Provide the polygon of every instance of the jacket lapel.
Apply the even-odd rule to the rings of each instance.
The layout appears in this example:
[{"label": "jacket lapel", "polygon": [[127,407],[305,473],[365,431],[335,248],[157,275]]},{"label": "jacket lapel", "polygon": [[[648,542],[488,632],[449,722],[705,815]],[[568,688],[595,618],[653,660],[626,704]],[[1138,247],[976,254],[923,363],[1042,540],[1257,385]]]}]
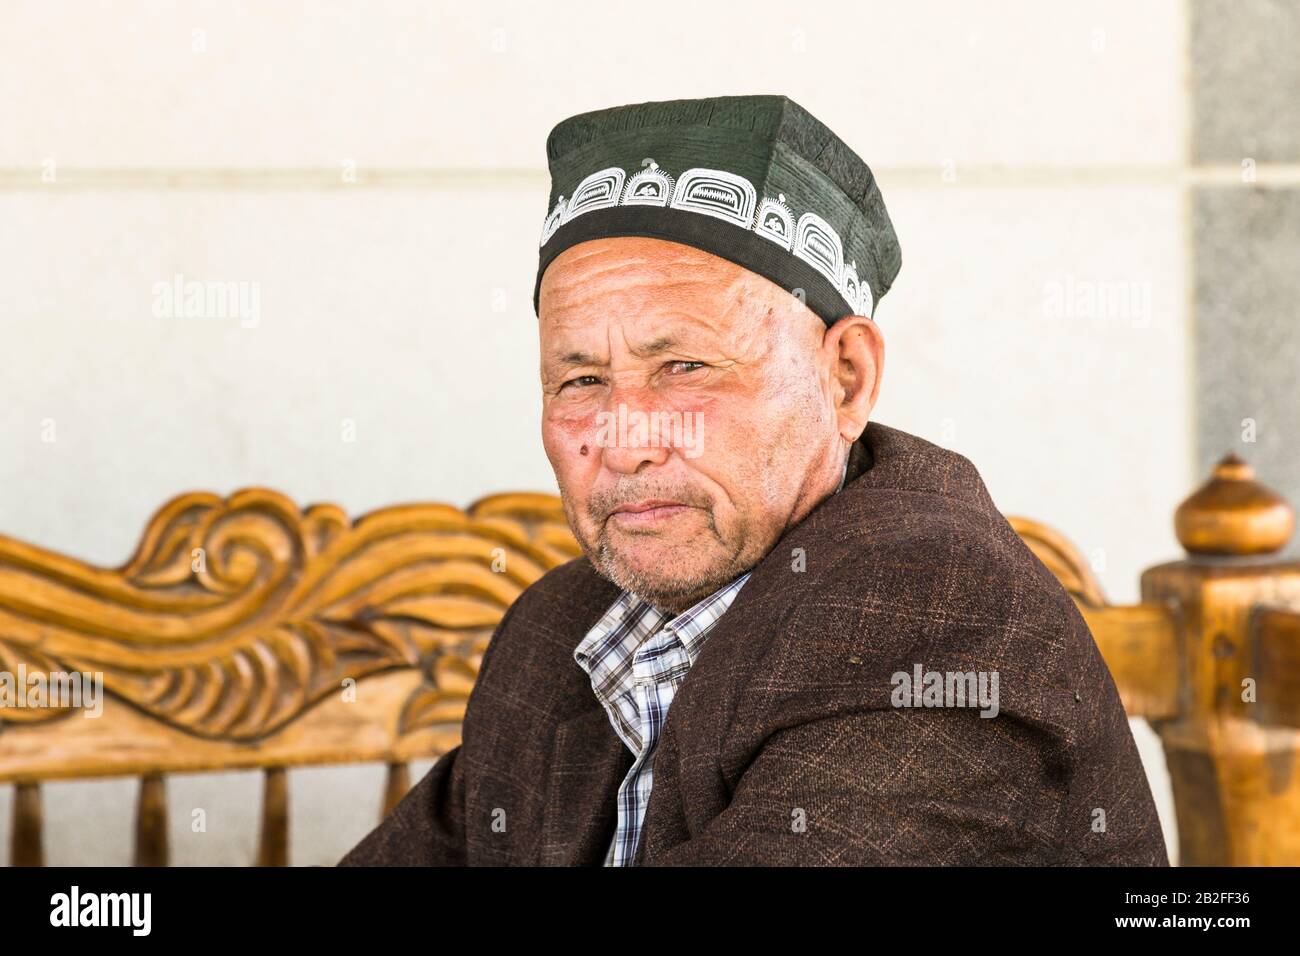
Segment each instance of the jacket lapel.
[{"label": "jacket lapel", "polygon": [[592,694],[591,707],[559,724],[555,734],[547,784],[541,836],[540,861],[542,865],[602,865],[614,831],[617,817],[616,797],[618,788],[633,763],[632,755],[614,731],[603,708]]}]

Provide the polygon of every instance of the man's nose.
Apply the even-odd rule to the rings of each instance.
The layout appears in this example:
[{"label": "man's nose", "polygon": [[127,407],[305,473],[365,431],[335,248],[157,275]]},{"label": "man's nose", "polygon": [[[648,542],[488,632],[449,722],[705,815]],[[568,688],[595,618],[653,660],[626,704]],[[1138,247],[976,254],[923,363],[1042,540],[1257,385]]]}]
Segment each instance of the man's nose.
[{"label": "man's nose", "polygon": [[629,388],[614,388],[602,416],[604,424],[599,436],[604,465],[614,472],[625,474],[635,474],[647,464],[656,465],[666,462],[671,452],[666,443],[658,440],[658,430],[653,427],[657,420],[657,411],[646,399],[646,390]]},{"label": "man's nose", "polygon": [[603,462],[610,470],[618,473],[632,475],[637,473],[643,466],[664,464],[670,454],[667,448],[649,446],[645,447],[623,447],[617,446],[603,448]]}]

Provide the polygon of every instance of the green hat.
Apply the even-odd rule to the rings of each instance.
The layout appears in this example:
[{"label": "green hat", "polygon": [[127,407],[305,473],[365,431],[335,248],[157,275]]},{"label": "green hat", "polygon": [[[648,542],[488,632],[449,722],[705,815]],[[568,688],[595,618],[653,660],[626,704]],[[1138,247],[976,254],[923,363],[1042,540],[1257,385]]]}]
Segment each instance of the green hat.
[{"label": "green hat", "polygon": [[537,308],[542,276],[547,266],[564,250],[583,241],[614,236],[642,236],[680,242],[728,259],[796,293],[828,325],[852,313],[874,318],[875,306],[890,287],[901,265],[900,248],[873,174],[862,159],[821,122],[784,95],[756,95],[641,103],[581,114],[562,121],[550,133],[546,147],[552,183],[542,234],[533,305]]}]

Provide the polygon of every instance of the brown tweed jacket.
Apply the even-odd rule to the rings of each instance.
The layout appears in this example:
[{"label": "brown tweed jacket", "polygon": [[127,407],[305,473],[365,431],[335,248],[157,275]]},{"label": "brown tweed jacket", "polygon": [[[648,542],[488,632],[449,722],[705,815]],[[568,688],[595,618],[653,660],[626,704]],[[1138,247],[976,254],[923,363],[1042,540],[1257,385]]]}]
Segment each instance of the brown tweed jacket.
[{"label": "brown tweed jacket", "polygon": [[[1117,690],[1084,622],[1066,593],[1005,522],[967,458],[874,422],[854,448],[848,483],[781,539],[715,626],[672,703],[654,758],[654,781],[636,860],[640,864],[1092,864],[1169,865],[1155,808]],[[491,640],[465,717],[462,745],[443,757],[385,820],[342,860],[343,865],[600,864],[614,830],[616,791],[632,760],[571,653],[619,592],[580,558],[545,575],[514,602]],[[895,707],[893,674],[925,670],[998,673],[999,713],[987,719],[977,707]]]}]

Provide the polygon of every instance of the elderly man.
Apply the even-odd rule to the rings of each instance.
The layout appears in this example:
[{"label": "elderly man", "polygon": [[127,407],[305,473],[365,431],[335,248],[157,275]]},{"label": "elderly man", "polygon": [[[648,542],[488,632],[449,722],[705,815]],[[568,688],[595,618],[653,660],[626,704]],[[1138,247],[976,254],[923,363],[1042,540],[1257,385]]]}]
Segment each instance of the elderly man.
[{"label": "elderly man", "polygon": [[880,389],[884,347],[874,310],[899,270],[900,250],[874,178],[864,162],[825,126],[784,96],[754,96],[639,104],[575,116],[555,127],[547,143],[553,183],[537,278],[544,441],[582,557],[546,574],[511,606],[488,647],[464,723],[462,744],[444,757],[343,864],[1168,864],[1160,826],[1116,687],[1074,603],[1002,518],[969,460],[869,419]]}]

